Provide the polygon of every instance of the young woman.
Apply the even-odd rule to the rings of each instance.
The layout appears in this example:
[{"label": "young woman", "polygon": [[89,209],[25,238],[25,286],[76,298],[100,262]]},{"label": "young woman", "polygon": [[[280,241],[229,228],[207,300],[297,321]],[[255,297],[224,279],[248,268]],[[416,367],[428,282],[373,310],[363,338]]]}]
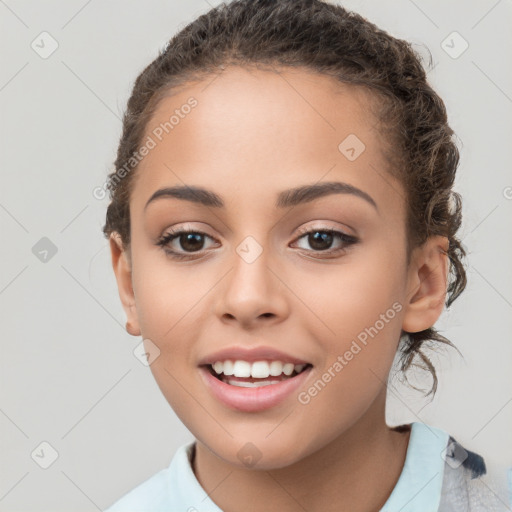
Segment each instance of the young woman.
[{"label": "young woman", "polygon": [[434,394],[438,378],[423,348],[435,343],[452,345],[433,328],[445,305],[449,306],[465,288],[464,251],[456,234],[461,222],[461,197],[452,189],[459,158],[442,100],[431,87],[419,59],[407,42],[394,38],[360,16],[319,0],[238,0],[211,10],[180,31],[136,80],[128,105],[115,166],[109,184],[111,200],[103,233],[110,239],[113,266],[130,334],[143,337],[148,363],[164,397],[196,439],[179,449],[168,467],[126,494],[108,511],[287,511],[414,512],[506,509],[485,478],[485,461],[441,429],[418,422],[391,428],[385,422],[387,379],[398,351],[404,373],[417,359],[432,372]]}]

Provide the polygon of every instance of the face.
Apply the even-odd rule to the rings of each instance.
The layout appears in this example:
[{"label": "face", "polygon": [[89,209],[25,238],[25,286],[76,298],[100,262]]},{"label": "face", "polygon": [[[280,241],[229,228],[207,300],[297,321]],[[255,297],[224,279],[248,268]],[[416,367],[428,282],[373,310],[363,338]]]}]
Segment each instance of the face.
[{"label": "face", "polygon": [[[326,77],[302,70],[258,71],[231,67],[217,77],[191,84],[162,100],[145,133],[156,143],[139,165],[130,203],[131,227],[131,274],[122,294],[132,334],[143,336],[148,351],[157,356],[149,366],[164,396],[191,433],[221,459],[241,466],[240,450],[251,442],[261,457],[261,467],[282,467],[323,448],[364,417],[381,395],[398,345],[411,283],[406,265],[405,213],[402,186],[388,174],[382,152],[382,135],[367,107],[369,98],[363,90],[343,86]],[[303,372],[280,383],[279,400],[271,399],[273,385],[250,388],[221,383],[201,364],[206,361],[245,359],[252,361],[282,360],[308,363]],[[229,402],[222,401],[214,389],[229,387]],[[178,198],[174,192],[154,193],[171,187],[184,187]],[[206,189],[210,194],[196,192],[190,198],[191,187]],[[317,189],[293,193],[294,189],[313,186]],[[250,352],[264,347],[268,352]],[[122,289],[119,267],[116,274]]]}]

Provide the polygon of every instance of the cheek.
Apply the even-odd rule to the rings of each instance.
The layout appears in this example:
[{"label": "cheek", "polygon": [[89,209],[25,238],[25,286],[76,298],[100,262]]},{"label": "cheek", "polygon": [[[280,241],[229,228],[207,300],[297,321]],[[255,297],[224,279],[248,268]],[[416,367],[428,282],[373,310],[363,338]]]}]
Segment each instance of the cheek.
[{"label": "cheek", "polygon": [[191,267],[184,267],[180,269],[166,260],[164,255],[141,255],[137,263],[139,271],[134,277],[134,289],[137,306],[137,312],[142,332],[145,337],[152,337],[166,343],[171,342],[177,342],[179,338],[178,334],[185,324],[189,327],[194,324],[193,317],[198,314],[201,299],[211,287],[206,280],[201,278]]},{"label": "cheek", "polygon": [[159,354],[149,366],[154,378],[167,402],[189,428],[194,428],[187,422],[197,405],[186,390],[190,388],[191,375],[195,369],[196,361],[194,340],[200,339],[204,313],[201,307],[201,299],[206,294],[208,287],[204,281],[196,280],[193,272],[173,271],[163,258],[154,258],[151,262],[148,257],[143,266],[139,260],[140,275],[134,279],[134,288],[137,304],[137,312],[143,338],[148,339],[158,347]]},{"label": "cheek", "polygon": [[328,382],[320,393],[324,398],[312,399],[316,389],[307,392],[306,401],[311,398],[318,413],[328,417],[332,414],[339,414],[329,404],[344,402],[348,417],[356,416],[367,408],[385,383],[396,353],[401,330],[403,309],[401,291],[403,284],[401,261],[398,254],[375,251],[362,251],[342,264],[331,267],[330,273],[303,281],[300,296],[307,297],[307,303],[317,315],[306,314],[303,326],[317,342],[320,356],[317,377]]},{"label": "cheek", "polygon": [[191,413],[197,406],[187,391],[192,378],[198,378],[194,373],[197,362],[197,348],[194,340],[200,339],[205,313],[202,300],[210,287],[203,281],[194,279],[193,272],[172,272],[168,265],[156,262],[152,266],[140,267],[145,269],[133,284],[137,302],[137,312],[143,338],[148,339],[158,347],[159,353],[150,366],[153,376],[163,395],[173,409],[187,425]]},{"label": "cheek", "polygon": [[366,328],[372,327],[385,314],[386,333],[392,324],[394,331],[400,330],[398,314],[402,307],[403,274],[400,260],[397,255],[374,251],[360,252],[351,255],[339,265],[332,265],[324,271],[309,274],[305,273],[295,279],[294,290],[307,306],[306,317],[316,321],[317,331],[323,327],[323,334],[334,340],[349,340],[355,337]]}]

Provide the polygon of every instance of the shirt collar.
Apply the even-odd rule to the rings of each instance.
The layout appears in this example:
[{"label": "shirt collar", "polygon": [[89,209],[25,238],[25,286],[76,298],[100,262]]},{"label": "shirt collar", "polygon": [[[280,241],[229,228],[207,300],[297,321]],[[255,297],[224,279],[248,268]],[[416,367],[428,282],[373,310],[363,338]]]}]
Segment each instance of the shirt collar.
[{"label": "shirt collar", "polygon": [[404,465],[398,481],[388,499],[380,512],[397,512],[401,511],[414,512],[436,512],[439,506],[444,473],[444,463],[443,452],[446,448],[449,436],[445,431],[419,422],[412,422],[411,427],[411,432]]},{"label": "shirt collar", "polygon": [[223,512],[210,498],[197,479],[193,471],[191,462],[193,452],[195,449],[195,440],[178,448],[172,460],[167,473],[167,487],[170,491],[170,506],[169,510],[182,511]]},{"label": "shirt collar", "polygon": [[[448,434],[443,430],[418,422],[412,422],[410,436],[404,466],[399,478],[391,494],[380,512],[434,512],[438,510],[440,500],[444,469],[444,460],[442,454],[448,443]],[[193,471],[191,463],[195,440],[178,448],[167,471],[167,489],[172,490],[170,497],[172,510],[195,510],[203,512],[223,512],[220,508],[213,502],[198,481]]]}]

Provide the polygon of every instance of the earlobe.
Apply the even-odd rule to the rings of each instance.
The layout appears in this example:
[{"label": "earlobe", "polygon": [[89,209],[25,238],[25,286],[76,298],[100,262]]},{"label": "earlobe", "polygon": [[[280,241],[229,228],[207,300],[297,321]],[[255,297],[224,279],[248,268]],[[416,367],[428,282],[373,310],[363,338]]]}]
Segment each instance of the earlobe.
[{"label": "earlobe", "polygon": [[109,238],[111,252],[112,264],[118,287],[119,294],[122,305],[127,317],[126,328],[127,332],[135,337],[141,335],[138,319],[134,294],[132,283],[132,276],[131,263],[127,251],[123,249],[122,242],[119,234],[114,232]]},{"label": "earlobe", "polygon": [[444,308],[447,289],[449,262],[447,253],[448,247],[448,238],[440,236],[435,236],[428,239],[424,244],[413,251],[408,276],[406,304],[402,328],[405,332],[419,332],[433,326],[440,316]]}]

